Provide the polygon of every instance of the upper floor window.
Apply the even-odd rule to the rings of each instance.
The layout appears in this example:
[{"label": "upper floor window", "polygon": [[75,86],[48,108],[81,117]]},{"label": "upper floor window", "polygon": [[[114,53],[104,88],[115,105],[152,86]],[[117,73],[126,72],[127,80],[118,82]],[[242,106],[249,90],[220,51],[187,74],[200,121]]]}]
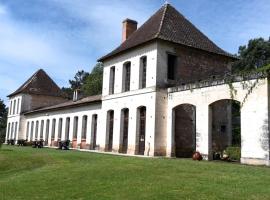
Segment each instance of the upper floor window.
[{"label": "upper floor window", "polygon": [[176,73],[175,75],[177,61],[177,57],[175,55],[169,54],[168,53],[167,60],[167,78],[170,80],[175,80],[176,76],[175,78]]},{"label": "upper floor window", "polygon": [[146,79],[147,63],[147,58],[148,57],[144,56],[140,58],[140,70],[139,75],[140,73],[139,85],[140,90],[141,88],[145,88],[146,86]]},{"label": "upper floor window", "polygon": [[16,100],[14,100],[13,105],[13,110],[12,114],[14,115],[15,114],[16,104]]},{"label": "upper floor window", "polygon": [[123,92],[129,91],[130,89],[130,72],[131,62],[126,62],[123,67]]},{"label": "upper floor window", "polygon": [[11,116],[12,113],[13,101],[10,101],[9,113]]},{"label": "upper floor window", "polygon": [[20,99],[18,99],[17,106],[17,114],[19,114],[20,104]]},{"label": "upper floor window", "polygon": [[110,73],[109,88],[109,94],[114,94],[114,90],[115,80],[115,67],[114,66],[110,68]]}]

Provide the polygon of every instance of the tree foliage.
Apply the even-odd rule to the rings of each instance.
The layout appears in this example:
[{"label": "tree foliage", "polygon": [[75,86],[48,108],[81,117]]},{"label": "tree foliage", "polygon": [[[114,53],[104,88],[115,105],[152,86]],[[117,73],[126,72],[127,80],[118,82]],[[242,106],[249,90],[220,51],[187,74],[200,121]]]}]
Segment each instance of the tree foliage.
[{"label": "tree foliage", "polygon": [[267,65],[270,64],[270,38],[267,40],[260,38],[250,39],[247,45],[241,46],[239,48],[238,54],[239,60],[233,63],[233,68],[234,72],[245,71],[249,71],[257,69]]},{"label": "tree foliage", "polygon": [[82,90],[84,94],[88,96],[90,95],[94,95],[101,94],[102,90],[103,72],[103,67],[102,63],[97,63],[95,67],[94,67],[92,71],[86,79],[85,83],[82,86]]},{"label": "tree foliage", "polygon": [[78,71],[75,75],[73,80],[69,80],[70,86],[71,87],[63,87],[62,90],[67,96],[68,98],[72,99],[74,89],[78,89],[80,92],[80,96],[87,96],[101,94],[102,88],[103,68],[103,67],[102,63],[97,63],[93,69],[91,73],[85,72],[84,70]]},{"label": "tree foliage", "polygon": [[0,145],[4,142],[5,138],[6,128],[7,120],[7,116],[8,110],[6,106],[3,101],[3,100],[0,99]]}]

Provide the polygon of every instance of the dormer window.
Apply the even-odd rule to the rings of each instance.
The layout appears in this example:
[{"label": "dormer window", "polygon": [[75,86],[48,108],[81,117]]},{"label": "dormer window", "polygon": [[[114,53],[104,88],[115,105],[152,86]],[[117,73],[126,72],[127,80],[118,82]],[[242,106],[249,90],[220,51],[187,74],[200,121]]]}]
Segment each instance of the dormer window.
[{"label": "dormer window", "polygon": [[109,94],[114,94],[115,79],[115,67],[114,66],[110,68],[110,73],[109,88]]},{"label": "dormer window", "polygon": [[140,70],[139,74],[140,74],[139,84],[139,88],[141,89],[146,87],[146,79],[147,63],[147,58],[148,57],[144,56],[140,58]]},{"label": "dormer window", "polygon": [[175,55],[169,54],[167,56],[167,79],[171,80],[175,80],[176,71],[177,57]]},{"label": "dormer window", "polygon": [[130,72],[131,62],[126,62],[123,66],[123,92],[130,91]]}]

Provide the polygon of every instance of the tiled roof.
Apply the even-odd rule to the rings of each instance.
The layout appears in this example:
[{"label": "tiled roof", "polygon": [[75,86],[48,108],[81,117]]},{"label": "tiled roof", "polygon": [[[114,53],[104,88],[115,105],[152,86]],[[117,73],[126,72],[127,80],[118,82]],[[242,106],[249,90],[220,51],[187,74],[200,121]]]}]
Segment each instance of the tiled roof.
[{"label": "tiled roof", "polygon": [[40,109],[34,110],[23,114],[32,114],[36,113],[49,111],[56,110],[57,110],[75,107],[79,107],[81,105],[85,105],[93,103],[97,103],[100,102],[101,104],[101,95],[97,95],[93,96],[89,96],[76,101],[72,101],[72,100],[62,103],[53,106],[45,107]]},{"label": "tiled roof", "polygon": [[127,50],[150,41],[155,39],[159,39],[183,45],[190,47],[199,49],[213,53],[230,57],[235,57],[220,48],[215,44],[206,36],[201,32],[190,22],[172,6],[169,4],[165,4],[138,29],[126,40],[118,47],[114,50],[108,54],[100,58],[98,61],[103,61],[120,53]]},{"label": "tiled roof", "polygon": [[50,96],[62,97],[64,96],[61,90],[57,85],[47,74],[44,70],[40,69],[35,73],[21,86],[14,92],[7,97],[10,97],[16,95],[20,93],[33,94],[43,95]]}]

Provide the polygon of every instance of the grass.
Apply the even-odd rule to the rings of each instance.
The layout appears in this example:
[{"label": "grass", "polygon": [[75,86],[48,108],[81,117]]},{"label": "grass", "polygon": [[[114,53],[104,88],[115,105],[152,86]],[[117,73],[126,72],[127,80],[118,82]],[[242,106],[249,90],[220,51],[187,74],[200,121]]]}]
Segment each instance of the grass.
[{"label": "grass", "polygon": [[34,149],[27,147],[6,146],[4,145],[0,151],[0,200],[13,199],[47,199],[51,200],[56,199],[99,199],[115,199],[119,200],[124,199],[194,199],[204,199],[208,200],[215,199],[270,199],[270,168],[266,167],[258,167],[227,163],[202,161],[198,162],[187,159],[158,159],[117,156],[93,153],[73,151],[62,151],[51,149]]}]

